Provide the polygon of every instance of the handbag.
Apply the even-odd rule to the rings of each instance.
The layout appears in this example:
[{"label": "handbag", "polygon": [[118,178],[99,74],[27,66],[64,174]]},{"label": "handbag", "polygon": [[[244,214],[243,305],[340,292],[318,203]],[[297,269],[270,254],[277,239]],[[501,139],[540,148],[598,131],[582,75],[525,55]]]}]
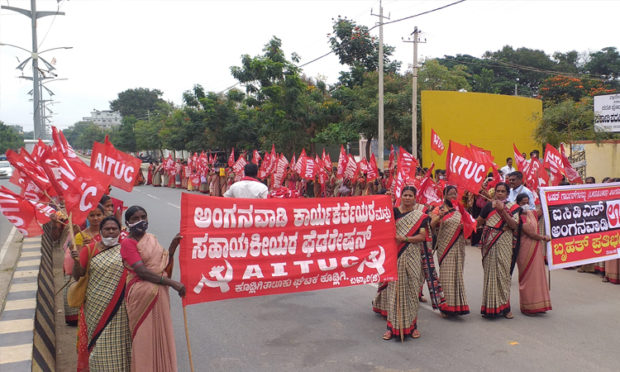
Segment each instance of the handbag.
[{"label": "handbag", "polygon": [[92,258],[90,249],[87,245],[86,249],[88,249],[88,263],[87,263],[85,275],[81,277],[70,285],[67,291],[67,304],[71,307],[75,308],[79,308],[83,305],[85,301],[85,297],[88,284],[89,276],[89,271],[90,259]]}]

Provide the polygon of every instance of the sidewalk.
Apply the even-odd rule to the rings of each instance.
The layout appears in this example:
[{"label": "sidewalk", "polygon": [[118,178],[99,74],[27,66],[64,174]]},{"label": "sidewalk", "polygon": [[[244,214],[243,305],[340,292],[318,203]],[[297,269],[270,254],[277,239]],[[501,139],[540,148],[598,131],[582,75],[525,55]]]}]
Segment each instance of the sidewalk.
[{"label": "sidewalk", "polygon": [[13,228],[2,248],[0,255],[0,362],[0,369],[4,372],[32,370],[33,335],[37,289],[37,279],[41,257],[41,237],[25,238]]}]

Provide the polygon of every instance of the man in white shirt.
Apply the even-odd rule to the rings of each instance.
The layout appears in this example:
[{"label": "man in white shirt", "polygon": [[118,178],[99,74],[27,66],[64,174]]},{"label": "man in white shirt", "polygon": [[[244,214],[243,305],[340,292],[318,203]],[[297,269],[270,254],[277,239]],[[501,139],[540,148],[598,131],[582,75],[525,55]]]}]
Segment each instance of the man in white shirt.
[{"label": "man in white shirt", "polygon": [[236,182],[224,193],[224,197],[239,198],[246,198],[263,199],[267,198],[268,192],[267,186],[265,185],[256,178],[258,170],[258,165],[251,163],[247,163],[244,168],[244,176],[240,181]]},{"label": "man in white shirt", "polygon": [[516,199],[519,194],[524,193],[528,195],[529,201],[529,206],[530,210],[535,210],[535,200],[534,195],[528,188],[523,185],[523,175],[520,171],[516,171],[508,174],[508,184],[510,185],[511,189],[508,197],[508,201],[512,202],[516,202]]},{"label": "man in white shirt", "polygon": [[512,166],[513,162],[513,159],[510,157],[509,156],[506,160],[506,165],[500,169],[503,178],[507,180],[509,174],[516,171],[516,169]]}]

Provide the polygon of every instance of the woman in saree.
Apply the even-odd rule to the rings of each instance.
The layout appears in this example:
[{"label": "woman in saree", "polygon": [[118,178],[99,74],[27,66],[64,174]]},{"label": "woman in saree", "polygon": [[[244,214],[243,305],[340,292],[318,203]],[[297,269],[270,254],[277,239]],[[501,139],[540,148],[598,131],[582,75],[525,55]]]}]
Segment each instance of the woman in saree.
[{"label": "woman in saree", "polygon": [[485,206],[478,217],[478,224],[484,226],[481,238],[482,261],[484,273],[483,290],[481,313],[484,317],[492,318],[502,316],[508,319],[514,318],[510,306],[510,292],[511,280],[510,269],[512,260],[514,231],[518,228],[519,206],[515,203],[507,201],[509,189],[507,183],[501,182],[495,186],[494,200]]},{"label": "woman in saree", "polygon": [[529,210],[529,198],[527,194],[521,193],[516,198],[516,202],[521,208],[519,227],[519,248],[516,262],[519,270],[519,290],[520,308],[521,312],[527,315],[541,313],[552,310],[543,255],[544,244],[541,242],[546,242],[550,241],[550,236],[538,234],[538,222],[536,211]]},{"label": "woman in saree", "polygon": [[620,284],[620,259],[616,259],[614,260],[609,260],[604,262],[604,273],[603,282],[609,282],[615,284]]},{"label": "woman in saree", "polygon": [[130,371],[131,337],[125,303],[125,285],[127,274],[120,253],[121,225],[113,215],[104,218],[100,226],[101,241],[97,242],[90,254],[80,254],[80,260],[84,267],[88,267],[89,276],[83,309],[85,317],[87,344],[89,354],[88,367],[90,371]]},{"label": "woman in saree", "polygon": [[417,328],[417,314],[419,306],[419,294],[424,278],[422,266],[422,243],[426,238],[426,230],[428,222],[428,217],[424,210],[424,206],[416,203],[416,189],[411,186],[405,186],[401,194],[401,205],[393,210],[396,223],[396,240],[398,244],[398,258],[397,262],[398,280],[386,283],[380,283],[378,292],[373,303],[373,310],[387,317],[387,329],[382,338],[388,340],[395,336],[403,336],[410,335],[414,338],[419,338],[420,334]]},{"label": "woman in saree", "polygon": [[147,169],[147,180],[146,185],[151,185],[153,182],[153,178],[154,164],[152,163],[150,163]]},{"label": "woman in saree", "polygon": [[[89,259],[93,255],[95,244],[101,241],[100,231],[99,230],[101,222],[104,217],[104,207],[99,203],[87,216],[89,227],[76,234],[74,238],[76,250],[70,247],[70,252],[73,262],[72,275],[76,281],[85,274],[88,267]],[[87,329],[83,303],[78,312],[77,319],[78,332],[77,330],[77,371],[88,371],[88,362],[89,354],[88,350]]]},{"label": "woman in saree", "polygon": [[431,225],[434,229],[438,228],[436,248],[439,261],[441,282],[446,302],[440,305],[441,316],[444,317],[469,314],[469,308],[466,297],[463,276],[463,271],[465,255],[465,239],[463,233],[463,226],[461,222],[461,213],[455,207],[453,203],[457,202],[458,193],[455,186],[449,185],[444,190],[444,203],[439,209],[438,214],[433,216]]},{"label": "woman in saree", "polygon": [[153,177],[152,183],[154,187],[160,187],[162,183],[162,174],[163,168],[162,164],[158,163],[159,162],[154,162]]},{"label": "woman in saree", "polygon": [[185,286],[181,283],[170,279],[172,267],[172,258],[181,238],[178,233],[173,239],[168,250],[163,249],[155,236],[146,232],[148,225],[147,213],[142,207],[132,206],[125,212],[125,221],[130,231],[129,235],[121,244],[121,255],[128,270],[125,293],[127,310],[132,340],[131,363],[131,371],[177,371],[176,352],[170,312],[170,303],[168,287],[175,289],[181,297],[185,295]]}]

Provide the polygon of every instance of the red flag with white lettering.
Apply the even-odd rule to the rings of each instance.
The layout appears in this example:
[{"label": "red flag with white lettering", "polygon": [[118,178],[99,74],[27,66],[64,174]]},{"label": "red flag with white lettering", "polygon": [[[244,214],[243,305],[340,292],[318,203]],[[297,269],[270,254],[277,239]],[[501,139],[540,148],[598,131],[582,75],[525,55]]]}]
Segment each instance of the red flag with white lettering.
[{"label": "red flag with white lettering", "polygon": [[104,143],[94,142],[92,150],[90,166],[93,169],[98,171],[107,177],[109,184],[128,192],[131,192],[135,184],[136,179],[141,171],[141,160],[135,157],[118,150],[117,151],[106,135]]},{"label": "red flag with white lettering", "polygon": [[526,160],[516,146],[517,145],[513,143],[513,152],[516,165],[518,170],[525,174],[529,165]]},{"label": "red flag with white lettering", "polygon": [[482,184],[486,178],[487,170],[491,164],[486,163],[486,159],[481,159],[480,153],[474,153],[471,149],[466,146],[450,140],[446,161],[446,171],[447,181],[451,184],[462,186],[466,190],[478,195]]},{"label": "red flag with white lettering", "polygon": [[377,179],[379,174],[375,156],[374,157],[374,153],[372,153],[371,156],[370,161],[368,165],[367,176],[367,182],[371,182]]},{"label": "red flag with white lettering", "polygon": [[358,164],[355,159],[351,154],[349,154],[343,174],[344,179],[346,179],[353,180],[359,168]]},{"label": "red flag with white lettering", "polygon": [[17,229],[23,236],[36,236],[41,235],[43,231],[36,218],[36,213],[33,205],[20,196],[15,194],[3,186],[0,186],[0,211]]},{"label": "red flag with white lettering", "polygon": [[276,189],[281,186],[289,163],[285,156],[281,154],[278,159],[274,172],[272,174],[272,189]]},{"label": "red flag with white lettering", "polygon": [[258,151],[255,149],[254,151],[253,149],[252,162],[252,163],[258,165],[261,159],[261,157]]},{"label": "red flag with white lettering", "polygon": [[438,155],[442,155],[445,149],[445,147],[443,143],[437,133],[431,127],[431,149],[435,151]]},{"label": "red flag with white lettering", "polygon": [[395,186],[394,193],[395,201],[396,205],[399,205],[402,190],[407,184],[412,183],[415,179],[418,163],[416,159],[409,153],[404,149],[400,146],[398,159],[397,164],[398,171],[395,177]]},{"label": "red flag with white lettering", "polygon": [[429,205],[433,205],[437,206],[442,204],[442,199],[438,197],[438,194],[436,185],[432,178],[432,172],[434,168],[434,163],[432,163],[421,183],[417,193],[417,202],[421,204]]},{"label": "red flag with white lettering", "polygon": [[299,160],[300,166],[300,171],[299,173],[301,178],[308,180],[313,180],[316,170],[316,165],[313,159],[309,157],[305,156],[301,156]]},{"label": "red flag with white lettering", "polygon": [[549,169],[552,175],[552,185],[557,186],[560,182],[562,177],[561,176],[566,174],[565,168],[562,159],[561,155],[556,148],[549,144],[547,144],[545,150],[543,167]]}]

